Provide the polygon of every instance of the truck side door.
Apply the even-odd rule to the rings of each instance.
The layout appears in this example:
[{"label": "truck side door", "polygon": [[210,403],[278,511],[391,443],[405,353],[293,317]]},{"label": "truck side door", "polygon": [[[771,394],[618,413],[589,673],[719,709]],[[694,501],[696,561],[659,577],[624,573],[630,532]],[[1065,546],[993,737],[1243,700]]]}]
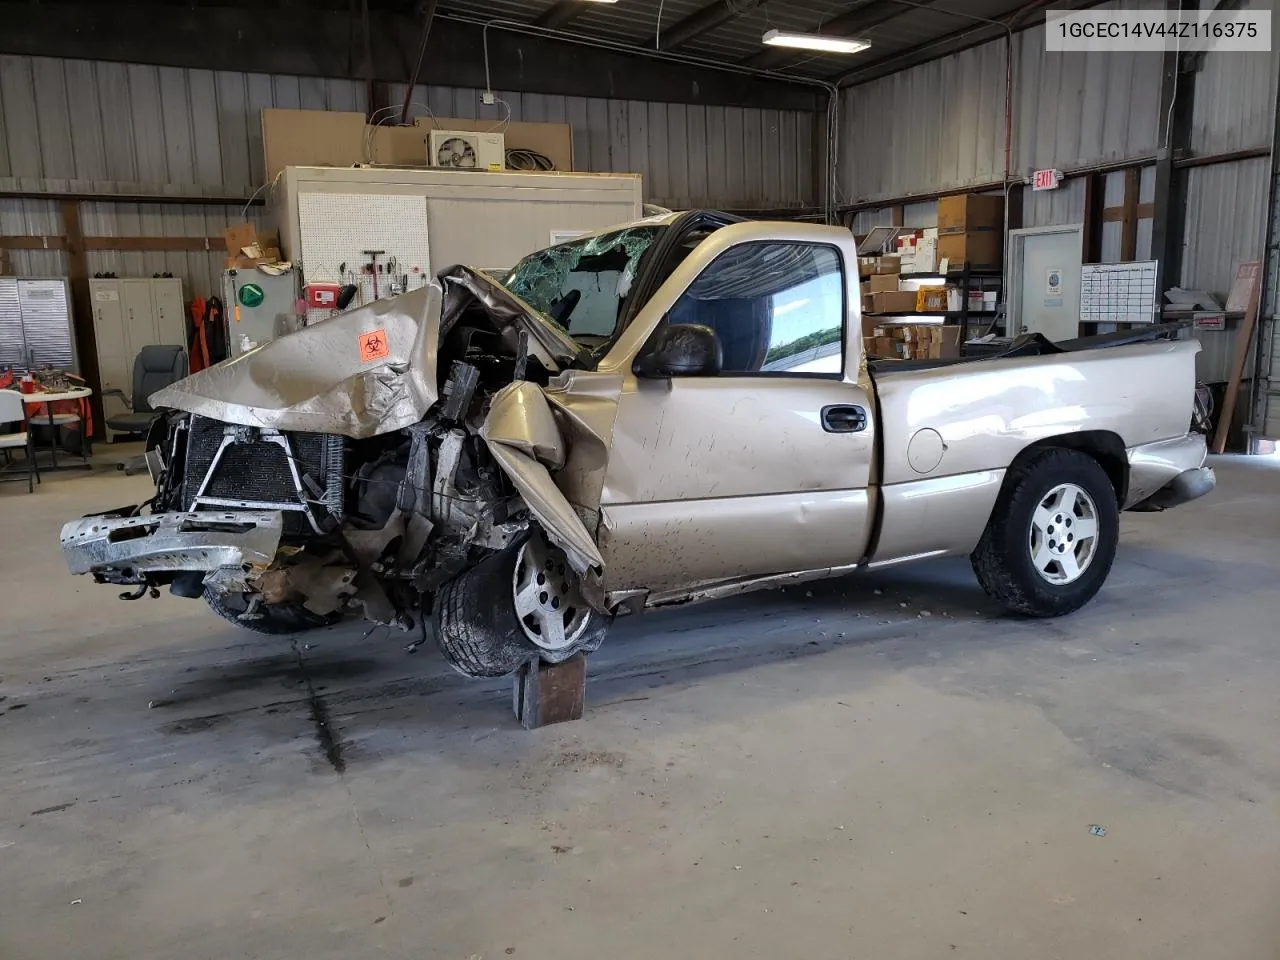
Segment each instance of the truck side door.
[{"label": "truck side door", "polygon": [[[869,485],[875,446],[874,406],[862,363],[855,248],[848,232],[802,225],[743,223],[724,227],[705,240],[663,285],[601,364],[601,372],[620,372],[623,381],[602,497],[599,543],[604,558],[606,592],[648,591],[652,601],[701,587],[780,574],[854,565],[864,557],[872,524]],[[723,363],[720,375],[640,379],[631,372],[634,359],[660,324],[695,323],[713,328],[722,344]]]}]

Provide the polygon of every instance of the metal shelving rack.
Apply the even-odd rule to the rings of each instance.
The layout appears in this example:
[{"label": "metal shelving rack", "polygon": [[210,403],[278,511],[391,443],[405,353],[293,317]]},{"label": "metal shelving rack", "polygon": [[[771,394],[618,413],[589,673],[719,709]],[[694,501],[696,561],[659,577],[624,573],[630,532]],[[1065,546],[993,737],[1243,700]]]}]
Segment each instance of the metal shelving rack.
[{"label": "metal shelving rack", "polygon": [[[942,277],[948,282],[960,286],[963,292],[961,310],[929,314],[944,317],[949,321],[955,320],[962,328],[961,337],[962,348],[970,337],[970,321],[977,318],[989,319],[993,323],[999,315],[999,310],[969,310],[968,292],[975,282],[984,292],[993,288],[998,292],[998,301],[1004,290],[1003,272],[999,270],[980,270],[966,266],[963,270],[949,271],[944,274],[939,271],[901,274],[901,279],[907,280]],[[917,311],[897,314],[901,316],[911,316],[924,315]],[[888,313],[877,316],[890,316]]]}]

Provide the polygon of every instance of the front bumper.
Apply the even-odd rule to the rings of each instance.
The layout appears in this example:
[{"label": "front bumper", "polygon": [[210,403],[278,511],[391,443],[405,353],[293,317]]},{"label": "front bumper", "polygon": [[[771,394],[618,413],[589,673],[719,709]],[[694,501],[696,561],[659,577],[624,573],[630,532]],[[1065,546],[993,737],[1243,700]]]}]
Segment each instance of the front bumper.
[{"label": "front bumper", "polygon": [[127,585],[141,585],[156,582],[160,575],[181,572],[200,572],[219,580],[241,581],[269,566],[274,559],[283,529],[282,513],[269,511],[205,511],[164,513],[130,517],[90,516],[65,524],[60,535],[64,557],[72,574],[92,573],[97,581]]},{"label": "front bumper", "polygon": [[1203,434],[1192,433],[1182,437],[1134,447],[1128,451],[1129,481],[1125,509],[1142,512],[1163,510],[1198,498],[1212,491],[1217,484],[1213,469],[1205,465],[1207,457],[1207,442]]}]

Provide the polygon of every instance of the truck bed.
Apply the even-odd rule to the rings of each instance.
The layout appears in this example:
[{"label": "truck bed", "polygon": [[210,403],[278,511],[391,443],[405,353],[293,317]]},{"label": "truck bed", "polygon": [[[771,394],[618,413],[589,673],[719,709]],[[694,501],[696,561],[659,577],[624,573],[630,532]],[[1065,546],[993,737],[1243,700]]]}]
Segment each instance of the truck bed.
[{"label": "truck bed", "polygon": [[934,369],[960,364],[1020,357],[1028,357],[1108,348],[1174,337],[1178,331],[1191,325],[1191,321],[1175,321],[1132,330],[1072,339],[1054,343],[1040,334],[1027,334],[1014,339],[1006,350],[979,356],[967,356],[922,360],[893,360],[868,358],[868,366],[873,374],[888,374],[899,372]]}]

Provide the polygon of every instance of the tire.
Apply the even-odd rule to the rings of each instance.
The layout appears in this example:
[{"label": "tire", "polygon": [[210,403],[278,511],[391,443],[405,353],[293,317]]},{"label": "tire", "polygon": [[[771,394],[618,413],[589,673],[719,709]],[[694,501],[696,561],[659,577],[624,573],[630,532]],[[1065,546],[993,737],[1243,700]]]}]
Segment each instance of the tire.
[{"label": "tire", "polygon": [[331,625],[341,618],[337,615],[322,616],[312,613],[299,604],[263,604],[258,607],[259,617],[246,620],[238,619],[248,608],[248,596],[244,594],[218,594],[206,588],[203,598],[215,614],[241,628],[265,635],[280,636],[305,632]]},{"label": "tire", "polygon": [[[583,604],[576,614],[585,618],[561,648],[549,649],[534,642],[516,612],[516,585],[523,548],[541,542],[541,535],[535,532],[481,562],[442,586],[436,596],[433,615],[436,640],[446,659],[455,670],[471,678],[489,678],[506,676],[532,660],[541,659],[550,663],[561,663],[580,653],[595,652],[602,642],[612,619]],[[563,555],[555,561],[564,571]]]},{"label": "tire", "polygon": [[[1061,448],[1050,448],[1011,468],[980,542],[970,557],[974,572],[986,593],[1010,611],[1041,618],[1064,616],[1079,609],[1095,596],[1110,572],[1118,545],[1119,513],[1116,492],[1103,466],[1085,453]],[[1091,546],[1086,535],[1076,540],[1072,531],[1088,530],[1091,512],[1095,534]],[[1064,530],[1069,544],[1062,541]]]}]

